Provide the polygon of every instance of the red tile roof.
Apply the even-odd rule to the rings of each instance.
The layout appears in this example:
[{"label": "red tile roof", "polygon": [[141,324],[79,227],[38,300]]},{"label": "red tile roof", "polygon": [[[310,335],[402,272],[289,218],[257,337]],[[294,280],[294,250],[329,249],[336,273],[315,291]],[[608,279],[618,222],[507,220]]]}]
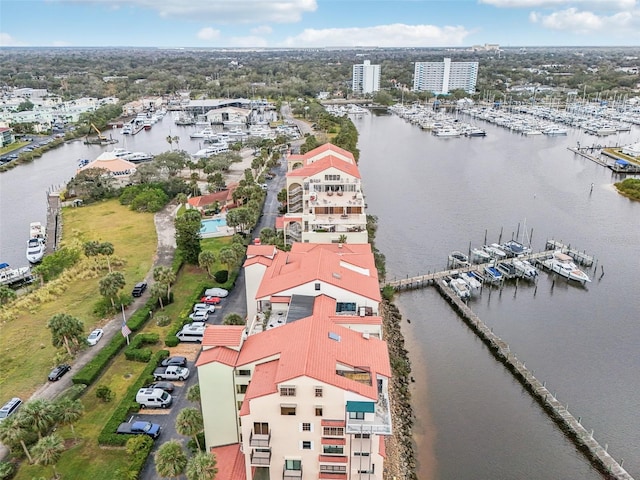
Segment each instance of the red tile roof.
[{"label": "red tile roof", "polygon": [[284,227],[284,219],[285,217],[281,215],[282,216],[277,216],[275,219],[275,229],[278,230],[282,230]]},{"label": "red tile roof", "polygon": [[287,252],[278,251],[273,262],[267,269],[256,294],[256,299],[264,298],[305,285],[318,282],[323,282],[341,289],[361,295],[377,303],[381,301],[380,290],[377,272],[370,244],[345,244],[341,247],[337,244],[294,243],[291,250]]},{"label": "red tile roof", "polygon": [[329,143],[326,143],[308,152],[303,156],[306,158],[313,158],[321,155],[329,151],[333,151],[340,155],[347,157],[353,160],[354,158],[352,153],[333,144]]},{"label": "red tile roof", "polygon": [[270,302],[273,304],[274,303],[287,303],[287,304],[291,301],[291,297],[289,296],[273,296],[270,298]]},{"label": "red tile roof", "polygon": [[[198,358],[195,366],[197,367],[214,362],[218,362],[232,367],[236,365],[238,354],[236,350],[224,347],[213,347],[215,348],[210,348],[201,352]],[[211,326],[204,331],[209,330],[212,326]]]},{"label": "red tile roof", "polygon": [[346,423],[344,420],[336,420],[322,419],[321,422],[321,426],[334,427],[345,427]]},{"label": "red tile roof", "polygon": [[346,443],[346,439],[342,438],[330,438],[322,437],[321,442],[322,445],[345,445]]},{"label": "red tile roof", "polygon": [[338,169],[346,174],[356,178],[361,178],[359,170],[356,164],[347,162],[340,158],[332,155],[329,155],[313,162],[291,171],[286,174],[287,177],[309,177],[317,174],[331,168]]},{"label": "red tile roof", "polygon": [[136,168],[135,164],[126,160],[117,157],[111,152],[105,152],[93,161],[78,170],[81,171],[93,168],[98,168],[107,170],[112,173],[129,171],[131,173],[135,172]]},{"label": "red tile roof", "polygon": [[276,247],[272,245],[258,245],[252,244],[247,247],[247,251],[246,253],[248,258],[256,256],[263,256],[268,258],[272,258],[276,255],[277,251]]},{"label": "red tile roof", "polygon": [[337,315],[329,317],[335,324],[350,324],[357,325],[355,324],[378,325],[382,325],[382,318],[379,316],[368,316],[346,315]]},{"label": "red tile roof", "polygon": [[278,360],[264,363],[257,365],[252,376],[246,391],[240,414],[242,416],[246,415],[250,413],[250,400],[259,397],[277,392],[277,386],[274,380],[278,369]]},{"label": "red tile roof", "polygon": [[386,458],[386,451],[385,436],[380,435],[378,438],[379,438],[379,445],[378,452],[381,457]]},{"label": "red tile roof", "polygon": [[325,463],[347,463],[348,461],[347,457],[345,456],[335,456],[323,455],[319,455],[319,461]]},{"label": "red tile roof", "polygon": [[218,473],[215,475],[216,480],[246,480],[246,475],[244,459],[244,455],[240,450],[240,444],[232,444],[213,448],[209,451],[216,456]]},{"label": "red tile roof", "polygon": [[320,472],[318,478],[321,480],[347,480],[347,475],[346,473],[326,472]]},{"label": "red tile roof", "polygon": [[204,195],[190,198],[188,200],[189,205],[197,208],[201,208],[213,204],[217,201],[223,205],[232,199],[232,192],[230,189],[224,190]]},{"label": "red tile roof", "polygon": [[242,334],[245,328],[243,325],[210,325],[205,331],[203,338],[202,345],[204,347],[219,346],[234,347],[238,347],[240,346]]}]

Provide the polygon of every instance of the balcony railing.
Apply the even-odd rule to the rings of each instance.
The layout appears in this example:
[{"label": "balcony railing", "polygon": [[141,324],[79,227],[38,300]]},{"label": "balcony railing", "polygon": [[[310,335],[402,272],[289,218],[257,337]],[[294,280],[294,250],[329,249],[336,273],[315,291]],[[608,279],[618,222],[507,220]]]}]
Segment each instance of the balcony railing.
[{"label": "balcony railing", "polygon": [[267,434],[255,434],[252,430],[250,437],[249,443],[251,447],[268,447],[270,444],[271,431]]},{"label": "balcony railing", "polygon": [[270,465],[271,451],[260,451],[252,450],[250,455],[250,459],[251,465],[258,465],[262,466],[266,465]]},{"label": "balcony railing", "polygon": [[283,480],[298,480],[302,478],[302,466],[300,470],[288,470],[285,468],[287,467],[283,468]]}]

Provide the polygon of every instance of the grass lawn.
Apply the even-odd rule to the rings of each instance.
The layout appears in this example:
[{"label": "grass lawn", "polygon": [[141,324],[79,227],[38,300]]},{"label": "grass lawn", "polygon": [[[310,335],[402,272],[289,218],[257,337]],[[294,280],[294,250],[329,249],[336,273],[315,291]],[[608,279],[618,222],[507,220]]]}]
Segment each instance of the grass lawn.
[{"label": "grass lawn", "polygon": [[[55,350],[51,343],[51,335],[46,325],[50,317],[58,313],[68,313],[84,321],[87,333],[107,320],[94,317],[92,312],[95,303],[100,297],[98,289],[99,278],[85,279],[78,278],[69,283],[65,291],[51,297],[50,301],[42,304],[34,303],[29,309],[17,312],[16,317],[0,324],[0,350],[3,361],[3,368],[0,374],[1,403],[14,396],[26,399],[43,383],[54,362]],[[63,210],[64,227],[62,243],[68,243],[74,237],[90,240],[108,241],[114,245],[114,256],[126,261],[121,270],[124,274],[129,288],[146,274],[151,267],[157,244],[153,215],[133,212],[122,206],[115,199],[98,204],[80,208],[67,208]]]},{"label": "grass lawn", "polygon": [[10,144],[5,146],[5,147],[0,148],[0,155],[3,155],[9,153],[29,144],[31,142],[26,142],[22,141],[22,142],[17,141],[15,142]]}]

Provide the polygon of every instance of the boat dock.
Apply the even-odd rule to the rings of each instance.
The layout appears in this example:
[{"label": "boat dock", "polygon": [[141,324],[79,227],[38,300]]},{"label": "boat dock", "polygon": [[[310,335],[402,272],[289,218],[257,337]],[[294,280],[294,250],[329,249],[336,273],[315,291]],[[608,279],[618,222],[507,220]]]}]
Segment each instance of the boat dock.
[{"label": "boat dock", "polygon": [[60,242],[62,234],[62,221],[60,196],[58,192],[49,191],[47,194],[47,209],[46,236],[47,240],[45,250],[45,256],[56,251]]},{"label": "boat dock", "polygon": [[[640,173],[640,166],[623,160],[619,157],[609,153],[603,148],[612,148],[598,146],[596,147],[568,147],[568,149],[574,153],[605,167],[608,168],[617,173]],[[612,163],[602,156],[606,156],[614,160]],[[625,162],[620,165],[619,161]]]},{"label": "boat dock", "polygon": [[566,245],[558,241],[552,240],[547,240],[546,244],[545,249],[554,251],[558,250],[568,255],[574,259],[578,263],[585,266],[590,267],[594,264],[594,257],[586,254],[587,253],[583,251],[581,252],[575,249],[571,249],[571,245]]},{"label": "boat dock", "polygon": [[611,479],[620,480],[633,480],[633,478],[623,467],[624,459],[619,463],[607,452],[608,446],[602,447],[593,435],[593,429],[589,433],[581,423],[581,418],[576,419],[569,411],[567,406],[562,404],[546,387],[546,382],[540,382],[526,366],[510,349],[508,344],[494,333],[482,321],[450,288],[445,286],[440,282],[435,282],[436,287],[439,292],[452,306],[464,321],[478,336],[494,355],[514,376],[543,408],[564,433],[587,458],[594,467]]}]

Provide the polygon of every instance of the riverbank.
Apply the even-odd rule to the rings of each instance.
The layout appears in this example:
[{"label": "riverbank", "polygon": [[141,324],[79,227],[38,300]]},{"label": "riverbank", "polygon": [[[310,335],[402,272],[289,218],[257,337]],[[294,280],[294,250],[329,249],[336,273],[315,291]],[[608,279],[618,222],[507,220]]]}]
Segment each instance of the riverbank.
[{"label": "riverbank", "polygon": [[393,374],[389,390],[393,430],[394,434],[385,441],[386,455],[384,479],[417,479],[415,449],[412,434],[412,430],[414,422],[414,413],[411,403],[411,395],[409,390],[411,367],[401,328],[402,317],[396,306],[392,303],[384,301],[381,306],[385,337],[388,345],[390,361]]}]

